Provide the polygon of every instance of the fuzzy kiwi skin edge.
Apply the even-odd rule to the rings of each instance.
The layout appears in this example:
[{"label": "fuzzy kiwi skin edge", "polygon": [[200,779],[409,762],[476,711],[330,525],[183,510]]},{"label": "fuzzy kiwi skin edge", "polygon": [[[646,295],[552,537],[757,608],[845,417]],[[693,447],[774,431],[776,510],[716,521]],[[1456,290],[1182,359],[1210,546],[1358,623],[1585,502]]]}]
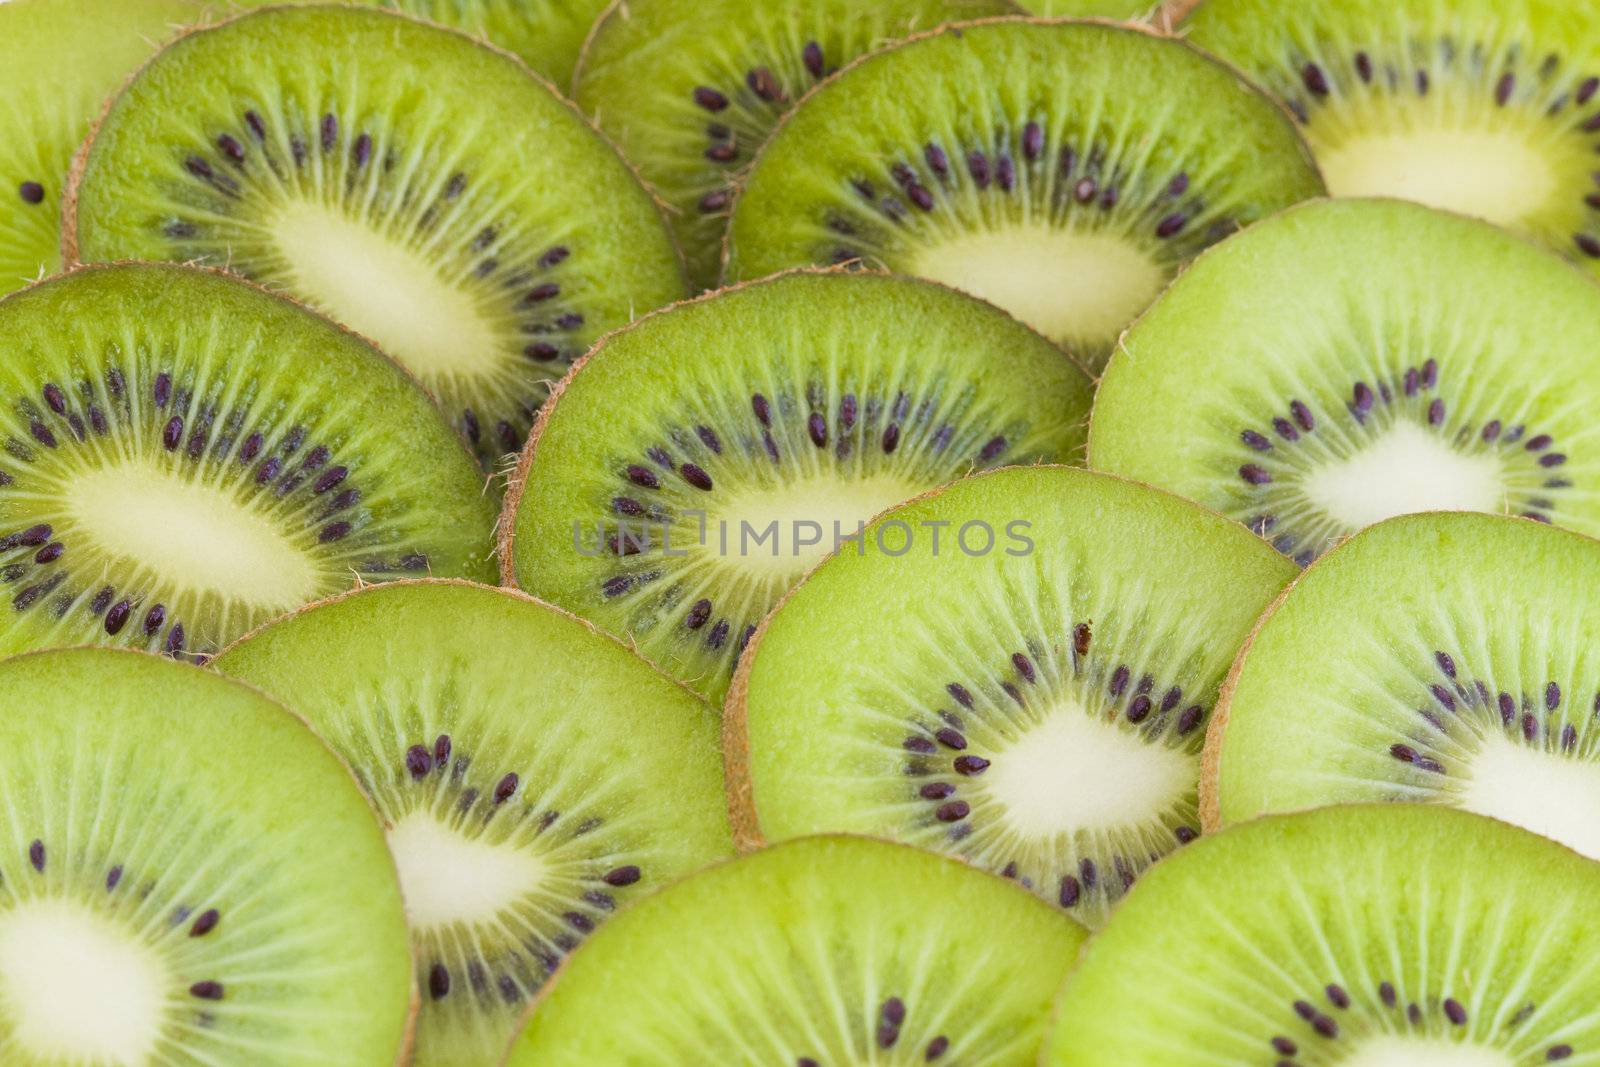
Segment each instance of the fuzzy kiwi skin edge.
[{"label": "fuzzy kiwi skin edge", "polygon": [[[199,672],[213,678],[217,678],[250,691],[299,724],[342,768],[359,795],[366,801],[366,794],[347,762],[329,745],[307,719],[272,696],[248,682],[224,676],[212,668],[139,649],[111,646],[79,645],[62,648],[37,649],[15,655],[9,661],[56,654],[65,651],[87,651],[116,656],[141,657],[174,664],[183,669]],[[408,982],[408,1003],[401,1044],[392,1067],[410,1067],[414,1057],[416,1033],[421,1003],[415,956],[408,950],[409,971]],[[399,874],[391,853],[389,865],[398,885]],[[367,810],[377,824],[377,814],[368,802]]]}]

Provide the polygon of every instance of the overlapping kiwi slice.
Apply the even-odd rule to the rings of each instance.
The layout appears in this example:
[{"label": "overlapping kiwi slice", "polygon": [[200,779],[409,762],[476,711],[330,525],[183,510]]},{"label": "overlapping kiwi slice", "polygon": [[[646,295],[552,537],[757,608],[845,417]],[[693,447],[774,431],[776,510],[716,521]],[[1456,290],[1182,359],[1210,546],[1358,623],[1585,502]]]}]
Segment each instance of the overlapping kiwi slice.
[{"label": "overlapping kiwi slice", "polygon": [[660,211],[623,161],[571,107],[512,58],[450,31],[376,9],[316,6],[267,9],[185,37],[163,51],[118,95],[79,162],[66,213],[68,255],[90,262],[131,258],[200,262],[226,268],[297,297],[370,338],[409,368],[437,398],[486,464],[520,448],[549,382],[601,332],[683,294],[682,270]]},{"label": "overlapping kiwi slice", "polygon": [[1275,1067],[1530,1067],[1551,1063],[1591,1063],[1600,1052],[1600,1018],[1593,993],[1600,984],[1600,866],[1546,840],[1489,818],[1438,808],[1357,805],[1262,819],[1203,840],[1151,871],[1089,948],[1066,985],[1042,1063],[1048,1067],[1170,1067],[1175,1063]]},{"label": "overlapping kiwi slice", "polygon": [[1091,466],[1174,490],[1246,523],[1302,565],[1360,527],[1398,514],[1431,510],[1469,510],[1520,515],[1590,533],[1600,532],[1600,426],[1591,415],[1600,400],[1600,287],[1562,259],[1482,222],[1399,201],[1340,200],[1297,206],[1206,253],[1128,333],[1100,383],[1091,433]]},{"label": "overlapping kiwi slice", "polygon": [[201,0],[11,0],[0,5],[0,41],[6,42],[4,63],[0,65],[0,240],[0,295],[60,268],[60,203],[74,154],[107,96],[181,24],[193,20],[203,7]]},{"label": "overlapping kiwi slice", "polygon": [[195,268],[132,265],[86,268],[0,300],[0,655],[34,647],[111,643],[174,654],[205,655],[268,618],[361,581],[381,581],[405,575],[492,576],[492,510],[471,457],[419,388],[376,349],[313,314],[227,276]]},{"label": "overlapping kiwi slice", "polygon": [[730,692],[725,720],[729,791],[737,833],[744,845],[820,832],[864,832],[954,854],[1018,882],[1096,927],[1147,866],[1200,833],[1196,794],[1204,729],[1224,674],[1257,615],[1295,573],[1292,565],[1236,525],[1176,497],[1110,477],[1061,467],[1009,468],[975,477],[883,515],[868,532],[864,553],[845,548],[810,575],[758,632]]},{"label": "overlapping kiwi slice", "polygon": [[1412,801],[1452,805],[1516,823],[1600,859],[1600,615],[1591,596],[1600,575],[1600,541],[1526,521],[1463,512],[1398,517],[1358,535],[1311,568],[1261,623],[1231,677],[1209,736],[1202,811],[1211,827],[1263,814],[1341,802]]},{"label": "overlapping kiwi slice", "polygon": [[1323,190],[1320,180],[1287,115],[1233,71],[1177,39],[1110,24],[1010,18],[949,28],[873,54],[817,90],[784,121],[755,163],[736,205],[729,228],[728,277],[739,279],[798,264],[858,262],[935,279],[986,297],[1094,364],[1103,363],[1117,337],[1189,258],[1238,227]]},{"label": "overlapping kiwi slice", "polygon": [[599,14],[608,6],[609,0],[368,0],[439,23],[487,40],[516,54],[536,71],[553,80],[563,91],[568,85],[585,39]]},{"label": "overlapping kiwi slice", "polygon": [[1489,219],[1539,240],[1600,272],[1600,174],[1594,163],[1600,143],[1600,6],[1559,0],[1362,0],[1285,6],[1272,0],[1206,0],[1186,24],[1192,40],[1243,68],[1289,105],[1314,150],[1329,187],[1337,195],[1398,196]]},{"label": "overlapping kiwi slice", "polygon": [[540,422],[512,484],[501,526],[503,577],[634,642],[643,653],[700,692],[720,701],[738,655],[768,610],[823,555],[856,536],[874,513],[980,467],[1041,460],[1071,462],[1080,452],[1091,383],[1084,373],[1048,341],[991,306],[931,283],[871,274],[801,271],[715,294],[649,317],[601,343],[562,385]]},{"label": "overlapping kiwi slice", "polygon": [[295,716],[246,686],[147,654],[102,649],[36,653],[0,661],[0,742],[7,756],[0,792],[6,814],[0,857],[0,1059],[14,1067],[90,1064],[249,1064],[264,1067],[375,1067],[405,1061],[415,1004],[400,887],[378,825],[345,768]]},{"label": "overlapping kiwi slice", "polygon": [[1085,936],[1082,928],[998,879],[944,858],[871,839],[833,836],[790,842],[703,872],[642,901],[603,928],[579,951],[536,1005],[506,1067],[590,1067],[597,1064],[735,1064],[834,1067],[857,1064],[982,1064],[988,1067],[1031,1067],[1036,1063],[1051,1000]]},{"label": "overlapping kiwi slice", "polygon": [[732,853],[713,710],[607,636],[522,594],[463,583],[406,581],[353,593],[268,626],[218,656],[217,669],[265,689],[302,714],[349,765],[376,807],[399,867],[424,994],[415,1047],[417,1067],[476,1067],[496,1061],[516,1029],[524,1004],[580,941],[615,912],[651,889]]},{"label": "overlapping kiwi slice", "polygon": [[719,277],[722,241],[737,179],[779,120],[813,86],[837,68],[891,40],[952,21],[1012,12],[1008,0],[798,0],[630,0],[612,5],[584,49],[574,88],[579,103],[617,140],[645,177],[674,206],[674,225],[689,262],[692,279],[699,287],[711,287]]}]

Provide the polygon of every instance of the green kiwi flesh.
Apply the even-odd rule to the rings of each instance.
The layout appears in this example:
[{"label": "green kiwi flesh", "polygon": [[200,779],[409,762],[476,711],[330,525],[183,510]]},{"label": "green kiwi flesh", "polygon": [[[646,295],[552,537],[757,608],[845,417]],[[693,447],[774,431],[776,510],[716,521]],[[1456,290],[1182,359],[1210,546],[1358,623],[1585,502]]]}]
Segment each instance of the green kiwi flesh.
[{"label": "green kiwi flesh", "polygon": [[1225,672],[1258,614],[1293,576],[1295,568],[1239,526],[1176,497],[1104,475],[1059,467],[1029,467],[981,474],[883,515],[868,532],[864,553],[847,548],[825,562],[788,598],[756,637],[731,692],[726,716],[730,799],[741,838],[778,840],[820,832],[860,832],[949,853],[1017,881],[1094,929],[1148,865],[1199,835],[1197,792],[1204,727]]},{"label": "green kiwi flesh", "polygon": [[262,1067],[380,1067],[403,1060],[414,1010],[412,974],[400,888],[379,827],[347,771],[302,722],[255,691],[190,666],[127,650],[87,649],[26,654],[0,662],[0,743],[4,748],[5,843],[0,849],[0,1058],[13,1067],[63,1067],[81,1064],[247,1064]]},{"label": "green kiwi flesh", "polygon": [[1523,515],[1592,534],[1600,532],[1600,500],[1591,489],[1600,473],[1600,428],[1589,415],[1600,403],[1600,287],[1564,260],[1485,223],[1401,201],[1348,199],[1308,203],[1263,222],[1201,257],[1125,336],[1100,383],[1091,429],[1090,466],[1170,489],[1248,524],[1286,554],[1306,564],[1341,538],[1384,517],[1427,510],[1466,510]]},{"label": "green kiwi flesh", "polygon": [[0,296],[60,269],[60,206],[74,154],[108,95],[181,24],[192,20],[203,7],[199,0],[45,0],[10,0],[0,4],[0,40],[9,42],[0,75],[0,97],[7,105],[0,113]]},{"label": "green kiwi flesh", "polygon": [[217,657],[217,670],[260,687],[303,715],[350,767],[375,806],[397,860],[411,922],[423,1000],[416,1039],[416,1067],[476,1067],[495,1062],[516,1030],[525,1002],[589,932],[648,890],[732,853],[714,711],[616,642],[571,617],[516,593],[463,583],[405,582],[358,591],[265,627]]},{"label": "green kiwi flesh", "polygon": [[377,582],[406,574],[491,577],[493,511],[474,462],[420,388],[375,348],[301,308],[224,275],[175,265],[88,267],[0,299],[0,655],[41,647],[105,643],[203,657],[266,619],[362,581]]},{"label": "green kiwi flesh", "polygon": [[1213,728],[1204,790],[1211,820],[1229,824],[1266,813],[1348,802],[1407,801],[1453,805],[1526,827],[1600,860],[1600,615],[1586,591],[1600,571],[1600,542],[1532,522],[1470,513],[1437,513],[1399,517],[1360,533],[1310,568],[1262,623],[1237,667]]},{"label": "green kiwi flesh", "polygon": [[1083,929],[1000,880],[942,857],[866,838],[818,837],[783,844],[703,872],[646,898],[601,929],[571,960],[535,1008],[505,1067],[590,1067],[597,1064],[722,1064],[801,1065],[966,1063],[997,1067],[1034,1067],[1053,996],[1085,937]]},{"label": "green kiwi flesh", "polygon": [[1193,42],[1237,64],[1293,109],[1334,195],[1397,196],[1481,217],[1516,230],[1600,271],[1600,192],[1594,162],[1600,143],[1600,7],[1560,0],[1361,0],[1288,6],[1272,0],[1206,0],[1186,25]]},{"label": "green kiwi flesh", "polygon": [[713,700],[721,700],[739,652],[764,616],[804,572],[881,510],[978,468],[1007,463],[1078,459],[1091,382],[1058,348],[991,306],[928,282],[871,274],[803,271],[721,292],[651,316],[603,341],[568,378],[540,422],[513,483],[502,521],[504,579],[627,638],[647,657]]},{"label": "green kiwi flesh", "polygon": [[1053,17],[1100,18],[1123,20],[1144,19],[1158,16],[1164,5],[1162,0],[1019,0],[1019,7],[1034,14]]},{"label": "green kiwi flesh", "polygon": [[116,98],[83,155],[68,206],[65,234],[70,256],[86,262],[132,259],[195,262],[227,268],[305,302],[365,335],[409,368],[439,401],[486,466],[519,449],[550,382],[601,333],[684,293],[682,268],[659,209],[626,164],[572,107],[513,58],[450,31],[382,10],[316,6],[265,10],[189,34],[164,50]]},{"label": "green kiwi flesh", "polygon": [[1600,1016],[1593,996],[1600,979],[1600,866],[1542,838],[1491,819],[1442,808],[1399,805],[1355,805],[1261,819],[1204,839],[1151,871],[1087,950],[1061,996],[1043,1067],[1170,1067],[1174,1064],[1375,1067],[1531,1067],[1536,1064],[1592,1062],[1600,1049]]},{"label": "green kiwi flesh", "polygon": [[563,92],[568,86],[587,34],[610,0],[378,0],[382,4],[482,38],[519,56],[529,67],[553,81]]},{"label": "green kiwi flesh", "polygon": [[816,83],[841,66],[891,40],[957,20],[1013,11],[1007,0],[799,0],[630,0],[613,6],[598,24],[580,62],[575,91],[579,104],[598,121],[674,208],[673,223],[689,262],[692,281],[701,289],[716,284],[728,211],[739,176],[782,116]]},{"label": "green kiwi flesh", "polygon": [[1238,74],[1175,38],[1112,24],[1011,18],[948,28],[875,53],[828,82],[791,113],[756,160],[734,208],[729,230],[727,278],[745,278],[800,264],[856,262],[944,282],[988,298],[1096,366],[1104,362],[1120,333],[1195,253],[1241,226],[1322,191],[1321,181],[1287,114]]}]

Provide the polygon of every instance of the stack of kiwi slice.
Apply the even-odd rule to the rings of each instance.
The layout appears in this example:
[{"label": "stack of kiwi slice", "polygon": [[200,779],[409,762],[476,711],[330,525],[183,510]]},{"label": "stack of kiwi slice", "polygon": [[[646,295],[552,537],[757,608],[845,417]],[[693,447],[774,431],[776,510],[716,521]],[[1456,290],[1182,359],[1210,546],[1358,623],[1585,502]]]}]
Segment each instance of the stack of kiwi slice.
[{"label": "stack of kiwi slice", "polygon": [[0,1066],[61,1067],[1510,1067],[1600,1063],[1600,208],[1600,13],[1568,0],[573,0],[0,0],[0,977]]}]

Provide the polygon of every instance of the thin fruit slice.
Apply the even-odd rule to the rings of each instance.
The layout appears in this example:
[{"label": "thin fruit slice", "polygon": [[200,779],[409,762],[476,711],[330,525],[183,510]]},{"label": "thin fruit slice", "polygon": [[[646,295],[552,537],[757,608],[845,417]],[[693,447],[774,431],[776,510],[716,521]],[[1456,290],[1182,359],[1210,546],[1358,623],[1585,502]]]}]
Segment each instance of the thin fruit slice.
[{"label": "thin fruit slice", "polygon": [[994,308],[928,282],[865,274],[799,272],[702,298],[648,318],[600,344],[561,386],[522,458],[502,519],[503,578],[626,637],[652,660],[718,702],[740,651],[768,610],[821,557],[859,532],[876,512],[981,467],[1007,462],[1072,461],[1080,451],[1091,382],[1060,350]]},{"label": "thin fruit slice", "polygon": [[414,1010],[412,971],[399,885],[379,828],[347,771],[303,723],[255,691],[195,668],[128,651],[75,650],[22,655],[0,663],[0,745],[7,753],[0,788],[8,818],[0,859],[0,1057],[17,1067],[93,1064],[247,1064],[262,1067],[374,1067],[403,1060]]},{"label": "thin fruit slice", "polygon": [[1094,928],[1147,866],[1200,833],[1196,793],[1205,720],[1228,665],[1258,614],[1293,576],[1295,568],[1238,526],[1176,497],[1109,477],[1060,467],[1012,468],[975,477],[883,515],[867,533],[864,552],[841,551],[804,582],[758,632],[731,689],[725,717],[730,800],[742,845],[836,830],[867,833],[955,854],[1019,882]]},{"label": "thin fruit slice", "polygon": [[563,90],[569,85],[586,36],[610,0],[377,0],[385,7],[399,9],[487,40],[516,54],[537,72],[547,77]]},{"label": "thin fruit slice", "polygon": [[784,114],[817,82],[838,67],[891,40],[955,20],[1013,11],[1007,0],[696,0],[630,0],[610,7],[585,48],[576,79],[576,99],[618,143],[675,209],[673,220],[697,287],[711,287],[718,279],[724,232],[737,178]]},{"label": "thin fruit slice", "polygon": [[181,24],[192,21],[203,8],[200,0],[10,0],[0,4],[0,41],[8,42],[0,69],[0,195],[0,295],[60,269],[60,201],[74,154],[108,95]]},{"label": "thin fruit slice", "polygon": [[1469,510],[1520,515],[1600,534],[1600,497],[1591,490],[1600,472],[1600,424],[1590,414],[1600,403],[1600,288],[1568,263],[1487,224],[1400,201],[1340,200],[1305,205],[1268,220],[1201,257],[1129,332],[1101,381],[1091,431],[1091,466],[1170,489],[1244,522],[1303,565],[1349,533],[1396,514],[1433,510]]},{"label": "thin fruit slice", "polygon": [[660,211],[626,165],[569,105],[513,59],[458,34],[384,11],[339,7],[273,8],[186,36],[159,54],[117,97],[79,162],[66,212],[68,254],[88,262],[133,259],[197,262],[223,267],[291,294],[357,330],[407,366],[437,398],[486,465],[520,448],[550,379],[604,331],[683,294],[681,267]]},{"label": "thin fruit slice", "polygon": [[352,769],[376,806],[398,864],[425,994],[416,1040],[418,1067],[476,1067],[496,1061],[515,1031],[524,1004],[571,949],[615,910],[649,889],[732,853],[713,710],[614,641],[571,617],[514,592],[461,583],[397,583],[348,595],[265,627],[217,657],[217,669],[262,688],[305,716]]},{"label": "thin fruit slice", "polygon": [[649,897],[612,922],[576,954],[534,1010],[505,1067],[590,1067],[597,1064],[660,1064],[823,1065],[944,1062],[1002,1067],[1032,1067],[1036,1062],[1051,998],[1078,952],[1085,931],[999,880],[944,858],[883,842],[840,836],[793,841],[709,870]]},{"label": "thin fruit slice", "polygon": [[1238,227],[1323,190],[1319,179],[1286,114],[1236,73],[1177,39],[1110,24],[1012,18],[949,28],[873,54],[821,87],[783,123],[754,164],[730,223],[727,277],[748,277],[799,264],[855,261],[941,281],[986,297],[1094,364],[1104,363],[1119,334],[1190,257]]},{"label": "thin fruit slice", "polygon": [[1600,147],[1600,6],[1564,0],[1354,0],[1286,6],[1275,0],[1206,0],[1187,24],[1193,42],[1237,64],[1287,103],[1299,122],[1335,195],[1404,197],[1506,225],[1581,261],[1600,274],[1600,188],[1596,188],[1595,150]]},{"label": "thin fruit slice", "polygon": [[1398,517],[1358,535],[1309,570],[1262,621],[1234,669],[1209,735],[1202,807],[1209,828],[1262,814],[1344,802],[1409,801],[1453,805],[1523,826],[1600,860],[1600,605],[1600,541],[1526,521],[1463,513]]},{"label": "thin fruit slice", "polygon": [[[1600,1017],[1593,994],[1600,982],[1600,866],[1548,841],[1491,819],[1444,809],[1388,805],[1343,807],[1262,819],[1204,840],[1153,870],[1091,945],[1062,993],[1044,1067],[1171,1067],[1175,1064],[1373,1067],[1523,1067],[1554,1062],[1591,1063],[1600,1052]],[[1159,1010],[1151,1010],[1151,990],[1159,990]]]},{"label": "thin fruit slice", "polygon": [[472,459],[418,387],[371,346],[298,307],[219,273],[174,266],[135,265],[83,269],[0,300],[0,655],[37,647],[103,643],[203,656],[271,617],[360,582],[418,573],[478,577],[494,573],[489,543],[493,512]]}]

